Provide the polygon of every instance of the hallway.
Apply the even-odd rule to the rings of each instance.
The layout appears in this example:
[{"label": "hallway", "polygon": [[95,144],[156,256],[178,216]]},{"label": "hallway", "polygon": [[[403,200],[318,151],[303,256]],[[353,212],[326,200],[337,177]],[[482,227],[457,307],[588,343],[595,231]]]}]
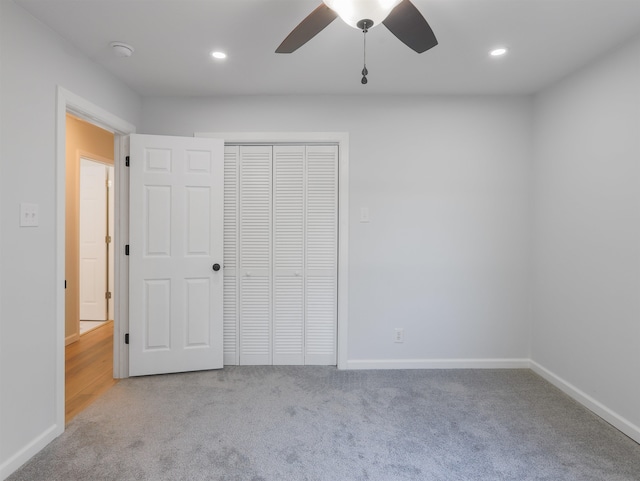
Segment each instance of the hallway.
[{"label": "hallway", "polygon": [[65,423],[67,423],[110,388],[118,382],[113,377],[113,321],[108,321],[103,325],[81,336],[77,341],[65,347]]}]

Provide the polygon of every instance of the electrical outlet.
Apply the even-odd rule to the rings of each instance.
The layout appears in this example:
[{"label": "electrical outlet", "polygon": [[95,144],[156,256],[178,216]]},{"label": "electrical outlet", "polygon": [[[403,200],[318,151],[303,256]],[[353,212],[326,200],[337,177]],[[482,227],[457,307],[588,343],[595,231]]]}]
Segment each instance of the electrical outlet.
[{"label": "electrical outlet", "polygon": [[397,343],[403,343],[404,341],[404,329],[402,328],[395,328],[394,333],[394,342]]}]

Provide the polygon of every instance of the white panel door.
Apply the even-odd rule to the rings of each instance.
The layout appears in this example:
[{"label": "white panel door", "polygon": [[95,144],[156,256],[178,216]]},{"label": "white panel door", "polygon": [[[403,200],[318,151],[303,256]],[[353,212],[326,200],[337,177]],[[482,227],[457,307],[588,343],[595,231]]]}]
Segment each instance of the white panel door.
[{"label": "white panel door", "polygon": [[272,148],[268,146],[240,146],[239,216],[240,221],[239,244],[239,326],[240,365],[264,365],[272,364],[272,352],[271,348],[272,336],[271,242],[272,202]]},{"label": "white panel door", "polygon": [[130,347],[130,376],[222,368],[223,364],[223,271],[220,267],[223,259],[223,142],[216,139],[131,135],[130,164]]},{"label": "white panel door", "polygon": [[80,273],[80,320],[105,321],[107,316],[107,301],[105,296],[107,291],[107,246],[106,242],[107,230],[107,166],[101,163],[87,159],[81,157],[80,162]]}]

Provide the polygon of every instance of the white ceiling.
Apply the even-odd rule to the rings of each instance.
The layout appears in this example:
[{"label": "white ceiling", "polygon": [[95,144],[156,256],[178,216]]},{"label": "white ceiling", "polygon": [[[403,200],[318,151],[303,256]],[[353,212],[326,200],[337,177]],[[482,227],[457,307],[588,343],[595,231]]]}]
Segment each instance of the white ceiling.
[{"label": "white ceiling", "polygon": [[[337,20],[293,54],[274,54],[275,49],[291,30],[319,4],[321,0],[14,0],[20,5],[143,96],[261,94],[526,94],[536,91],[577,69],[640,32],[640,0],[412,0],[432,27],[439,41],[438,47],[419,55],[402,44],[383,26],[374,27],[367,36],[368,86],[361,85],[362,54],[362,33]],[[122,41],[136,47],[131,58],[115,58],[109,47],[110,41]],[[501,44],[511,49],[507,57],[497,59],[488,57],[488,50]],[[226,61],[215,61],[208,56],[212,49],[225,50],[229,56]]]}]

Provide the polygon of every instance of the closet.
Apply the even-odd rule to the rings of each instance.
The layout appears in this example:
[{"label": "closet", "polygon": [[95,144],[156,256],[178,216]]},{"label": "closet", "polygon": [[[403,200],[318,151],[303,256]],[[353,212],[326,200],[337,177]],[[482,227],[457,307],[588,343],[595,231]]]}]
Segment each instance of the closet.
[{"label": "closet", "polygon": [[336,364],[337,308],[338,172],[338,145],[301,145],[229,145],[225,146],[224,177],[224,363],[233,365]]}]

